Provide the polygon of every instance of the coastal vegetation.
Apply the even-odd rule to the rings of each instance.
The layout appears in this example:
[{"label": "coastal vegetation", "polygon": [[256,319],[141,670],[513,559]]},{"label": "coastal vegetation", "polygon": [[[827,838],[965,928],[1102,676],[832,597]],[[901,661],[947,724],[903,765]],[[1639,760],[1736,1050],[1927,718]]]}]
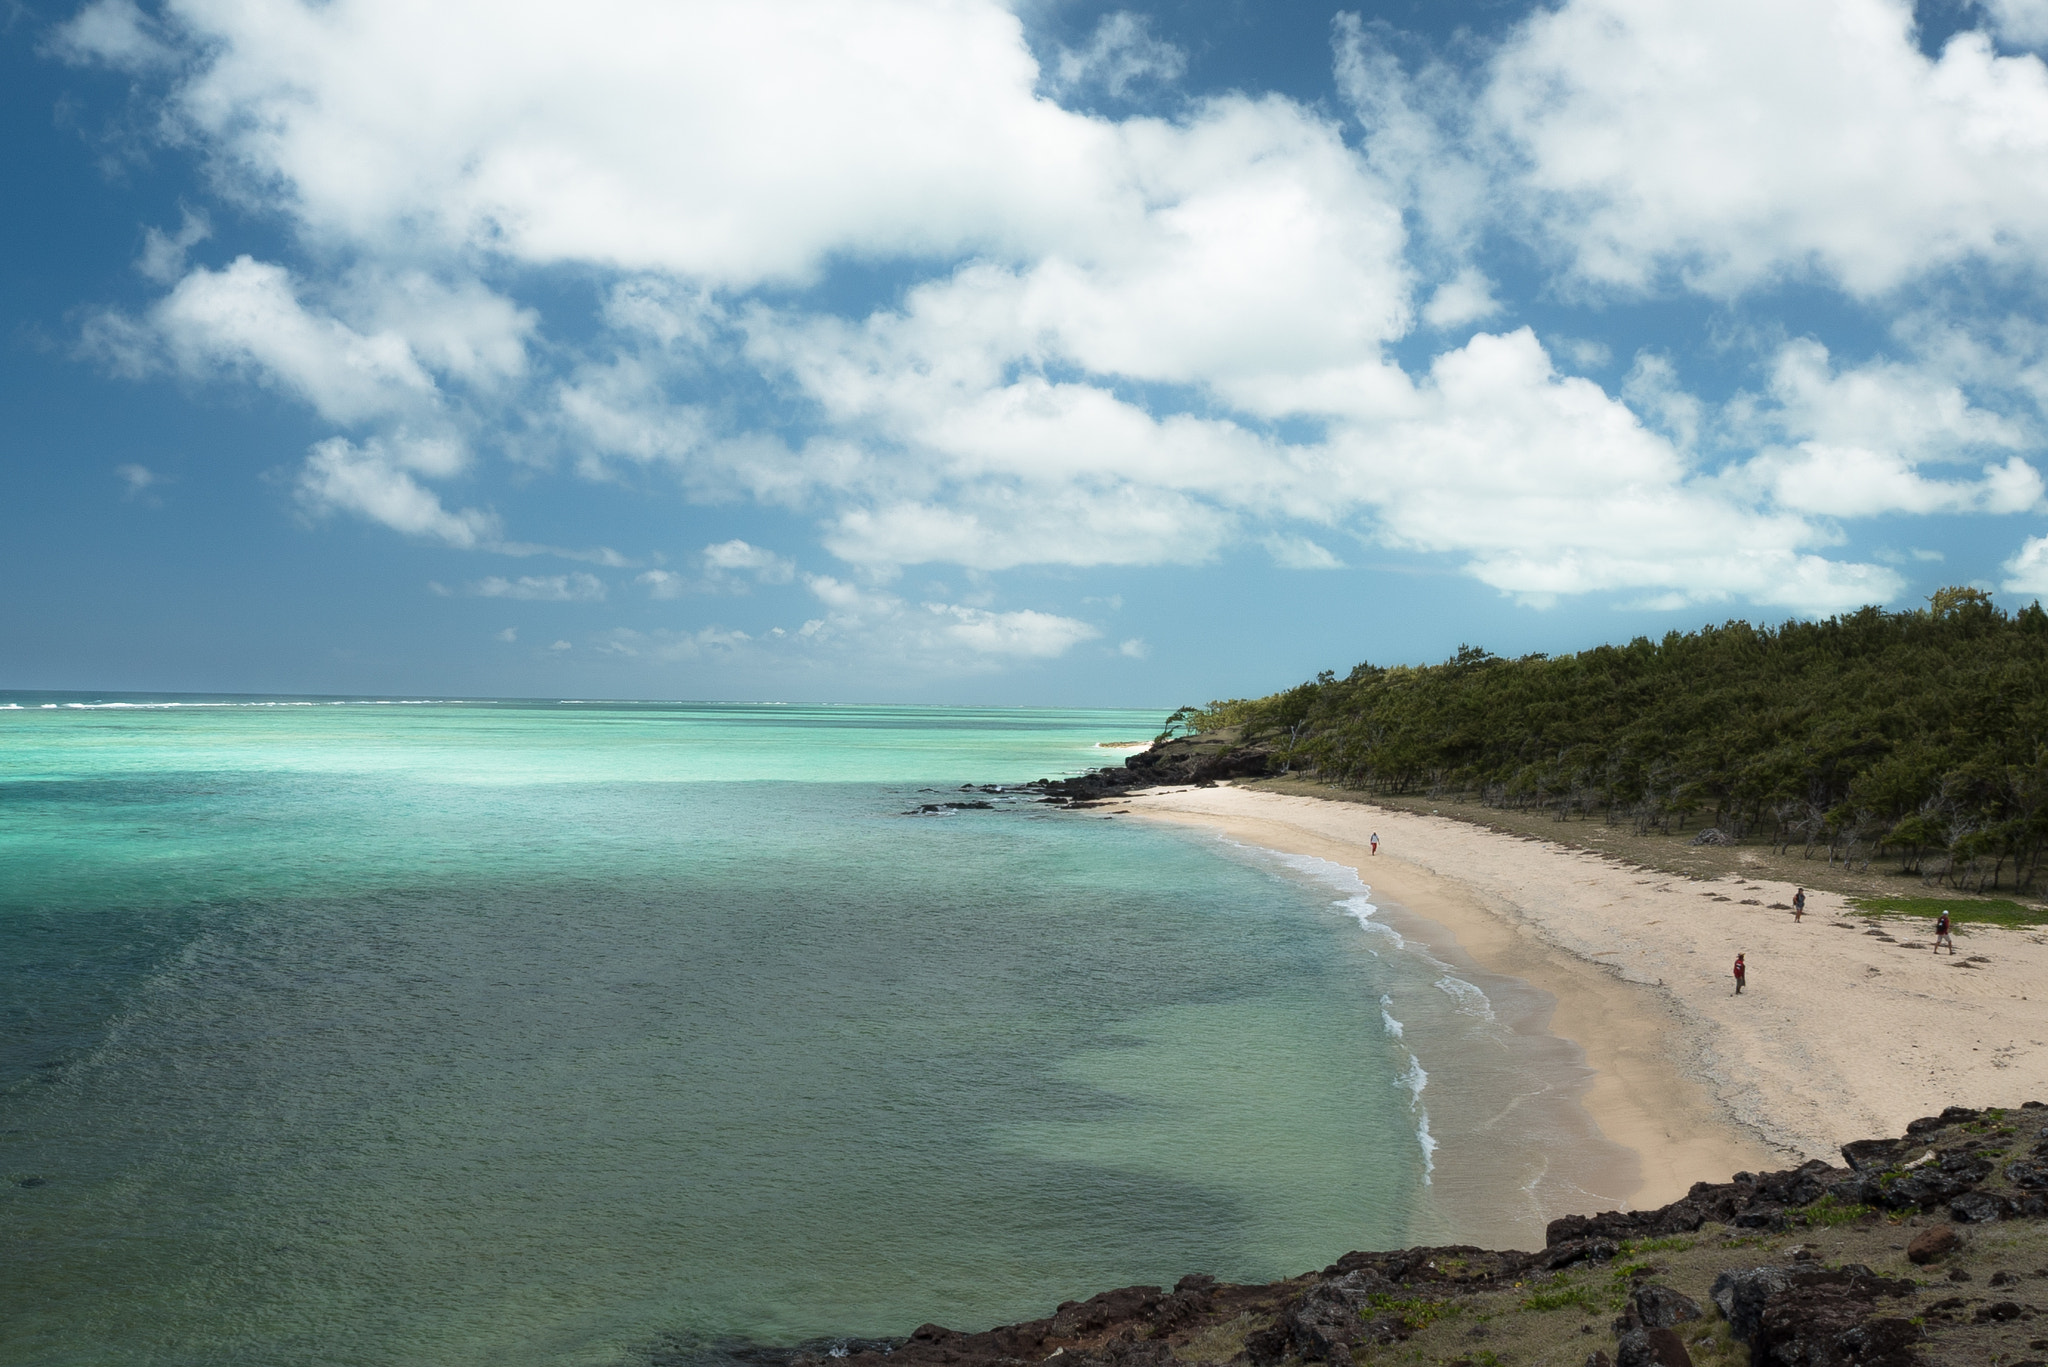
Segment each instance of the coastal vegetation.
[{"label": "coastal vegetation", "polygon": [[1852,905],[1862,912],[1893,916],[1910,916],[1931,920],[1946,912],[1954,922],[2012,926],[2032,926],[2041,924],[2043,919],[2041,912],[2006,899],[1968,898],[1861,897],[1850,899]]},{"label": "coastal vegetation", "polygon": [[1773,627],[1740,621],[1559,656],[1500,657],[1468,646],[1439,666],[1357,666],[1342,678],[1331,672],[1270,697],[1213,702],[1174,713],[1166,736],[1219,734],[1269,750],[1268,769],[1378,795],[1422,795],[1681,835],[1709,842],[1758,842],[1855,867],[1888,856],[1929,884],[1976,892],[2039,887],[2048,855],[2048,613],[2037,602],[2009,615],[1975,588],[1938,590],[1923,609],[1890,612],[1873,606],[1818,622],[1792,621]]}]

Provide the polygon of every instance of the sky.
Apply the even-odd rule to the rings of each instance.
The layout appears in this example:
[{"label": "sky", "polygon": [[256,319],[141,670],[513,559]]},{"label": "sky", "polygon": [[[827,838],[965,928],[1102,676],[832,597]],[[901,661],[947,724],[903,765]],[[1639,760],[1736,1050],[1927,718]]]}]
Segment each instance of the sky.
[{"label": "sky", "polygon": [[2048,592],[2048,0],[1618,0],[1107,5],[1049,0],[584,0],[572,6],[501,0],[32,0],[0,7],[0,574],[0,688],[1168,706],[1278,690],[1327,668],[1440,661],[1461,646],[1553,654],[1736,618],[1767,622],[1921,603],[1940,585],[1975,584],[2012,609]]}]

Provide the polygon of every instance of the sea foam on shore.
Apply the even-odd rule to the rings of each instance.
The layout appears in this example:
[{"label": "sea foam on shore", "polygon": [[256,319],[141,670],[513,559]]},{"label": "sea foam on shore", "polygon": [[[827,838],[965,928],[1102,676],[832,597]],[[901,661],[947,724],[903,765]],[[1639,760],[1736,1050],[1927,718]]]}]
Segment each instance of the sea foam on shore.
[{"label": "sea foam on shore", "polygon": [[1524,981],[1485,970],[1444,928],[1371,888],[1358,866],[1313,854],[1268,848],[1228,831],[1217,840],[1238,859],[1285,872],[1330,894],[1330,913],[1357,927],[1351,951],[1382,966],[1377,1003],[1386,1038],[1404,1057],[1393,1080],[1404,1092],[1427,1194],[1413,1216],[1411,1237],[1502,1244],[1530,1241],[1556,1215],[1597,1203],[1626,1207],[1638,1177],[1633,1153],[1605,1138],[1581,1102],[1592,1078],[1581,1050],[1547,1030],[1554,998]]}]

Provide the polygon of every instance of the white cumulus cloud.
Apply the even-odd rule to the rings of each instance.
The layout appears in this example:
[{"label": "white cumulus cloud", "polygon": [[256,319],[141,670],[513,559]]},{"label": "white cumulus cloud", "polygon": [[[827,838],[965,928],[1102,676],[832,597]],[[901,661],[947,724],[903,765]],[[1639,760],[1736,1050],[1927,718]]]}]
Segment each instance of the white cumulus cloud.
[{"label": "white cumulus cloud", "polygon": [[2017,46],[2038,48],[2048,45],[2048,0],[1978,0],[1999,37]]},{"label": "white cumulus cloud", "polygon": [[471,548],[490,543],[497,538],[501,526],[494,515],[474,508],[450,512],[435,493],[421,484],[415,475],[448,475],[462,466],[461,453],[443,442],[371,439],[360,446],[338,436],[315,445],[309,453],[296,487],[301,503],[315,514],[338,510],[356,513],[404,534],[440,540],[456,547]]},{"label": "white cumulus cloud", "polygon": [[2006,577],[2001,586],[2006,592],[2048,595],[2048,536],[2029,537],[2021,547],[2003,566]]},{"label": "white cumulus cloud", "polygon": [[764,584],[785,584],[794,577],[795,567],[793,561],[738,538],[704,547],[703,556],[706,567],[714,576],[746,573]]},{"label": "white cumulus cloud", "polygon": [[544,576],[524,576],[514,579],[498,576],[487,577],[470,586],[470,592],[478,596],[529,601],[558,602],[580,602],[603,601],[608,594],[604,582],[593,575],[579,572],[564,575]]},{"label": "white cumulus cloud", "polygon": [[1117,100],[1125,97],[1138,85],[1176,80],[1186,69],[1186,54],[1177,47],[1152,35],[1148,17],[1128,11],[1119,11],[1101,18],[1088,43],[1080,49],[1063,48],[1057,55],[1047,79],[1055,91],[1064,95],[1097,87]]},{"label": "white cumulus cloud", "polygon": [[1517,187],[1543,237],[1590,283],[1638,289],[1671,272],[1702,291],[1731,294],[1788,275],[1819,275],[1858,295],[1872,295],[1962,259],[2038,263],[2048,242],[2048,73],[2034,56],[2000,57],[1981,33],[1961,32],[1931,59],[1916,44],[1914,10],[1908,0],[1728,0],[1705,6],[1682,0],[1568,0],[1521,25],[1492,64],[1484,98],[1493,129],[1521,168]]},{"label": "white cumulus cloud", "polygon": [[[990,0],[591,1],[570,24],[549,8],[468,0],[170,0],[153,16],[124,0],[96,0],[52,36],[53,51],[135,73],[172,138],[202,156],[222,197],[284,226],[278,261],[207,253],[207,217],[147,237],[142,268],[163,290],[148,309],[99,314],[86,342],[115,368],[265,385],[333,426],[299,472],[301,502],[462,548],[541,552],[435,484],[484,477],[492,454],[626,488],[660,476],[702,502],[753,500],[813,520],[820,546],[851,568],[802,580],[824,614],[785,634],[819,649],[858,638],[907,659],[1053,659],[1097,632],[1079,619],[988,602],[916,604],[881,589],[902,566],[1192,565],[1247,544],[1294,568],[1335,568],[1347,537],[1434,557],[1529,603],[1607,590],[1667,603],[1738,598],[1820,612],[1900,592],[1897,571],[1841,556],[1839,519],[1942,512],[2015,513],[2041,502],[2038,426],[2018,406],[2048,401],[2048,343],[2027,342],[2022,308],[2000,344],[1952,334],[1932,303],[1904,359],[1841,363],[1820,342],[1772,333],[1762,391],[1716,405],[1689,393],[1669,357],[1642,352],[1617,395],[1552,365],[1606,366],[1604,342],[1536,336],[1515,314],[1516,271],[1485,268],[1488,236],[1521,233],[1548,299],[1678,291],[1729,299],[1795,278],[1872,302],[1970,261],[2024,274],[2048,262],[2048,68],[1966,30],[1931,58],[1918,48],[1906,0],[1568,0],[1538,8],[1462,71],[1439,59],[1407,72],[1373,26],[1339,17],[1331,73],[1352,122],[1298,99],[1238,92],[1176,97],[1170,115],[1110,116],[1074,106],[1176,82],[1188,61],[1130,11],[1107,15],[1084,46],[1034,61],[1019,10]],[[793,557],[732,538],[703,549],[701,590],[798,583]],[[905,287],[865,312],[807,291],[840,261],[902,271]],[[481,580],[505,597],[597,598],[604,581],[575,575]],[[2022,42],[2035,0],[1992,0],[1987,11],[2008,43]],[[587,316],[531,281],[590,281]],[[657,599],[692,586],[659,568],[634,581]],[[759,633],[687,648],[767,651]]]}]

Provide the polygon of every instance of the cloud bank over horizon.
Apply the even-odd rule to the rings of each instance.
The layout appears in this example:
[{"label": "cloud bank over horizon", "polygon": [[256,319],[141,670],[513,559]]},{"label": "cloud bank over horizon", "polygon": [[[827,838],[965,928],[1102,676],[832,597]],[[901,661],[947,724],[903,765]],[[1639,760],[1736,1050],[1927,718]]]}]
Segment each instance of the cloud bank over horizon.
[{"label": "cloud bank over horizon", "polygon": [[[1916,521],[1974,518],[2001,591],[2048,590],[2042,473],[2048,337],[2038,306],[2048,267],[2048,28],[2036,5],[1999,0],[1935,44],[1903,0],[1565,0],[1482,35],[1420,36],[1338,9],[1312,53],[1324,96],[1197,82],[1193,47],[1143,12],[1107,11],[1079,31],[993,0],[583,5],[575,11],[459,0],[424,8],[388,0],[92,0],[41,35],[45,59],[123,78],[135,155],[189,159],[193,194],[179,221],[139,224],[141,301],[86,307],[76,350],[108,376],[265,396],[319,425],[282,476],[309,526],[351,521],[476,558],[456,597],[576,604],[591,615],[578,648],[628,659],[889,660],[908,670],[996,670],[1085,648],[1134,662],[1150,652],[1102,612],[1046,596],[1043,582],[1262,556],[1288,574],[1391,562],[1464,577],[1529,610],[1591,600],[1651,612],[1706,605],[1822,616],[1909,593]],[[507,513],[501,489],[636,490],[784,519],[782,544],[713,532],[673,557],[577,549],[560,529]],[[736,630],[717,605],[773,594],[809,608],[775,629]],[[609,626],[600,613],[635,598],[695,614],[660,633]],[[560,554],[594,566],[554,575],[502,563]]]}]

